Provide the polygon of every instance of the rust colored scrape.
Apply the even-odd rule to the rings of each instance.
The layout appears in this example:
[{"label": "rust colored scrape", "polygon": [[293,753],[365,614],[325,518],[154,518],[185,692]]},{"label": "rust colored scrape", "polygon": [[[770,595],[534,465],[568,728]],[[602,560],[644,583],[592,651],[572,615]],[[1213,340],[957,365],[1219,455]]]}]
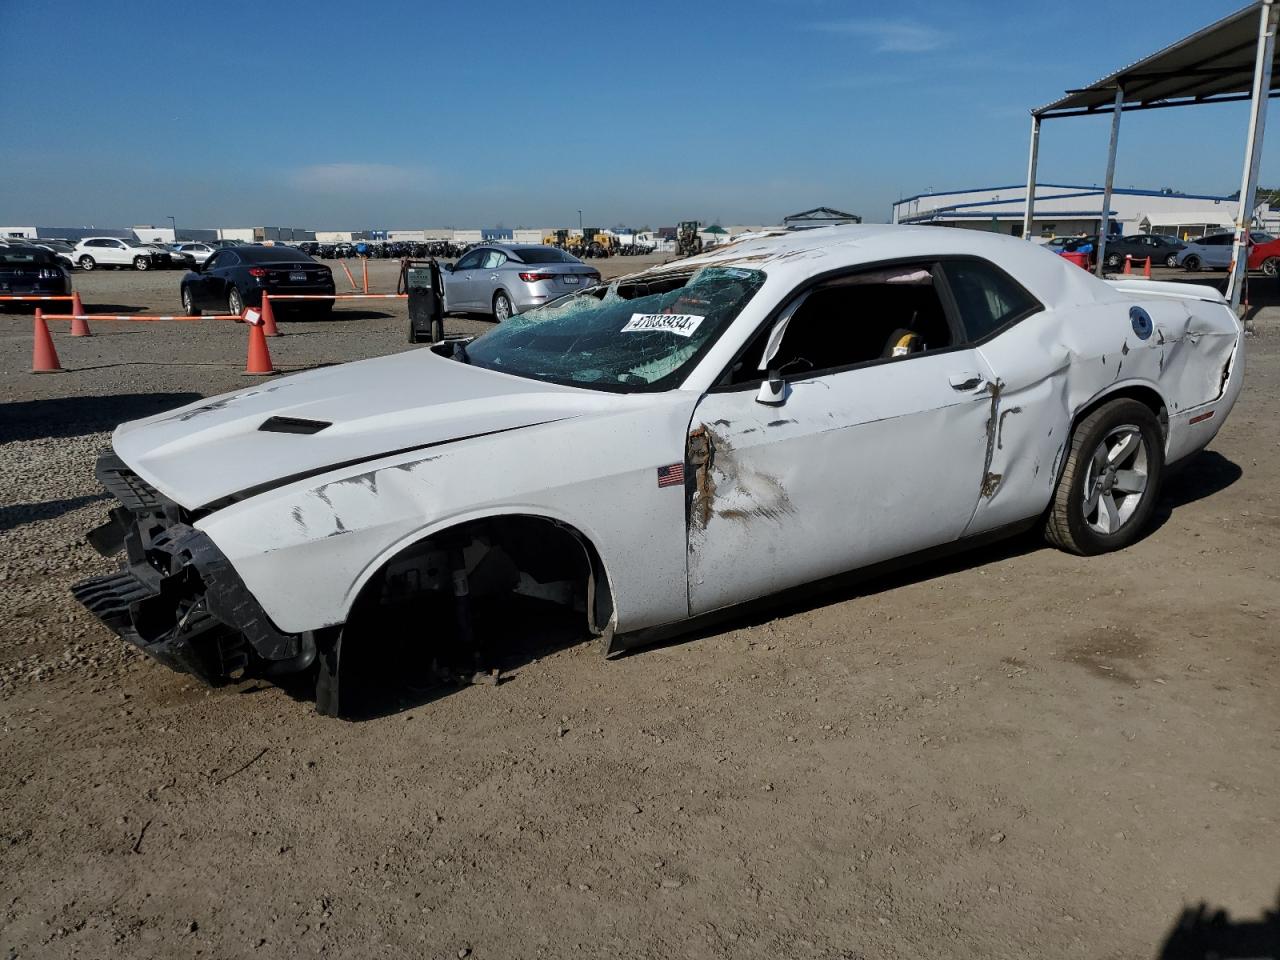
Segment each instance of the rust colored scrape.
[{"label": "rust colored scrape", "polygon": [[998,429],[1000,424],[999,403],[1004,384],[998,379],[994,382],[988,382],[987,387],[990,397],[990,412],[986,425],[986,452],[980,491],[981,496],[988,499],[995,495],[1003,474],[991,473],[991,467],[998,438]]},{"label": "rust colored scrape", "polygon": [[687,458],[692,468],[695,480],[690,511],[691,521],[698,528],[705,529],[712,515],[716,487],[714,479],[711,474],[715,450],[713,435],[705,425],[700,425],[689,432],[687,447]]}]

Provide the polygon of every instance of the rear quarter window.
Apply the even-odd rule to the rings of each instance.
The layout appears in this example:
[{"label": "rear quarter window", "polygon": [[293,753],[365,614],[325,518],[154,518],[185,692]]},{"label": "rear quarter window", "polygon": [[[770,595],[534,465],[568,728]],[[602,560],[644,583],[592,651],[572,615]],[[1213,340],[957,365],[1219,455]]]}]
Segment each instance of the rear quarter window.
[{"label": "rear quarter window", "polygon": [[969,341],[979,341],[995,333],[1003,327],[1040,307],[1039,302],[1003,271],[980,261],[947,261],[943,267]]}]

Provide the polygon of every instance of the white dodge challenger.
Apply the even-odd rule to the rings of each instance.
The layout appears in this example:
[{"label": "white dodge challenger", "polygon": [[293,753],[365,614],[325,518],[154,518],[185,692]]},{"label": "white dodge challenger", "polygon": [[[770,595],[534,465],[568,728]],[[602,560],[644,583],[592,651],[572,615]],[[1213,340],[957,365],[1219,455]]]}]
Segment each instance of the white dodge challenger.
[{"label": "white dodge challenger", "polygon": [[1124,548],[1142,534],[1168,467],[1206,447],[1242,389],[1243,330],[1219,293],[1205,286],[1137,280],[1103,281],[1027,241],[956,229],[865,225],[768,234],[588,288],[504,322],[482,337],[299,374],[119,426],[96,474],[119,504],[90,538],[104,554],[127,553],[120,572],[79,583],[73,593],[106,625],[159,660],[212,681],[314,670],[320,710],[341,711],[340,665],[369,634],[360,623],[399,623],[418,645],[481,643],[473,626],[487,604],[521,594],[564,605],[613,654],[773,594],[1038,526],[1053,545],[1083,555]]}]

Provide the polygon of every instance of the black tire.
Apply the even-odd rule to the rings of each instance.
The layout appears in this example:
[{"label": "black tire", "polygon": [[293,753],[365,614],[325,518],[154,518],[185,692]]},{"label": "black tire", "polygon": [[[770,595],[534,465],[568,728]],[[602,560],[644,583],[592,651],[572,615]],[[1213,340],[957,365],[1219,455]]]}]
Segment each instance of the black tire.
[{"label": "black tire", "polygon": [[228,293],[228,314],[243,315],[245,307],[244,302],[237,288],[232,286]]},{"label": "black tire", "polygon": [[1105,265],[1109,268],[1113,269],[1120,266],[1121,262],[1121,258],[1116,254],[1108,254],[1105,259]]},{"label": "black tire", "polygon": [[185,315],[190,316],[199,316],[202,312],[194,306],[194,299],[189,286],[183,286],[181,289],[181,296],[182,308]]},{"label": "black tire", "polygon": [[1276,277],[1280,266],[1280,258],[1272,257],[1265,260],[1261,265],[1261,270],[1264,275],[1270,278]]},{"label": "black tire", "polygon": [[500,290],[494,296],[492,307],[495,321],[502,322],[510,318],[515,313],[512,302],[509,297],[505,292]]},{"label": "black tire", "polygon": [[1201,262],[1198,256],[1194,255],[1190,255],[1185,258],[1182,265],[1187,272],[1195,272],[1199,270]]},{"label": "black tire", "polygon": [[1166,257],[1165,266],[1169,268],[1173,268],[1177,266],[1176,259],[1176,254],[1170,254]]},{"label": "black tire", "polygon": [[142,256],[134,257],[133,264],[134,269],[140,272],[147,271],[151,266],[150,260],[146,257]]},{"label": "black tire", "polygon": [[[1154,511],[1164,467],[1163,432],[1155,414],[1144,403],[1128,398],[1120,398],[1104,403],[1078,423],[1043,528],[1048,542],[1064,551],[1081,555],[1094,555],[1125,548],[1140,538]],[[1086,485],[1091,488],[1093,508],[1086,498]],[[1127,445],[1130,438],[1137,438],[1137,445],[1129,449]],[[1113,456],[1108,456],[1108,449],[1114,440]]]},{"label": "black tire", "polygon": [[93,271],[97,265],[95,260],[92,256],[84,255],[77,261],[81,269],[87,272]]}]

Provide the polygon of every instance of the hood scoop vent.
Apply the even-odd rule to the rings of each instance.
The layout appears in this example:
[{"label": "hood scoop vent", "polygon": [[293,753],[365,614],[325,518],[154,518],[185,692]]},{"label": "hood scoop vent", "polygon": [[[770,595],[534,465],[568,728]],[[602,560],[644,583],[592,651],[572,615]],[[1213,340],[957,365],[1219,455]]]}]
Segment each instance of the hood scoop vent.
[{"label": "hood scoop vent", "polygon": [[312,435],[319,432],[332,425],[332,422],[281,416],[272,416],[263,422],[259,427],[259,431],[292,434]]}]

